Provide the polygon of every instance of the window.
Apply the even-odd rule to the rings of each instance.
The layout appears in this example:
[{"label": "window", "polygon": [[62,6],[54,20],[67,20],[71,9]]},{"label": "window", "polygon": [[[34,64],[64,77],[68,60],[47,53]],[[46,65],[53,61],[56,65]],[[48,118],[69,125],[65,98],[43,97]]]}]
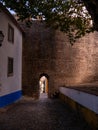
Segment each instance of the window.
[{"label": "window", "polygon": [[8,76],[13,76],[13,62],[14,62],[13,58],[9,57],[8,58]]},{"label": "window", "polygon": [[12,43],[14,43],[14,29],[9,23],[8,25],[8,41]]}]

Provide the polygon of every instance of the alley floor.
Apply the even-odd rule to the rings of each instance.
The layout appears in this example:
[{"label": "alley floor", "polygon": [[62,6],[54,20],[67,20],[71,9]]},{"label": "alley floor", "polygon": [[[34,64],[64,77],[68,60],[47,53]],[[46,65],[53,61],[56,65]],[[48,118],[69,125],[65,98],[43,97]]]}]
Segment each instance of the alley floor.
[{"label": "alley floor", "polygon": [[58,99],[49,99],[45,97],[41,96],[42,97],[38,100],[35,100],[31,98],[25,97],[24,97],[19,101],[11,106],[7,111],[1,112],[0,113],[0,130],[89,130],[91,129],[87,127],[89,126],[80,118],[79,118],[78,114],[77,114],[70,109],[66,104],[62,102]]}]

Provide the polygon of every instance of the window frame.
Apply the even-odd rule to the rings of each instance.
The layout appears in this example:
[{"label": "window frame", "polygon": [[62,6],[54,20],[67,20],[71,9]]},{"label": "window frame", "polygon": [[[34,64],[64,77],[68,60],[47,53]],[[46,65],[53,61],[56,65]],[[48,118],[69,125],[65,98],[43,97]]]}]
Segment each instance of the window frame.
[{"label": "window frame", "polygon": [[7,73],[8,78],[9,76],[13,76],[14,72],[14,58],[10,57],[8,57],[8,60]]},{"label": "window frame", "polygon": [[8,40],[9,42],[14,43],[14,29],[8,22]]}]

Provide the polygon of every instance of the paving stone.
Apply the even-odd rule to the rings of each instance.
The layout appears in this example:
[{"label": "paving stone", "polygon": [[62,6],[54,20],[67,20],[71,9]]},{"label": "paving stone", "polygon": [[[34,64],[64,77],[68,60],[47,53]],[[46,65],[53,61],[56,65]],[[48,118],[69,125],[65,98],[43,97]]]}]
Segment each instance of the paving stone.
[{"label": "paving stone", "polygon": [[32,98],[22,98],[22,99],[13,105],[13,107],[8,107],[10,108],[6,111],[2,113],[0,113],[0,130],[90,130],[90,129],[87,124],[87,123],[82,120],[82,119],[78,117],[75,112],[70,109],[69,108],[66,104],[62,102],[58,99],[54,99],[42,98],[38,100],[32,100]]}]

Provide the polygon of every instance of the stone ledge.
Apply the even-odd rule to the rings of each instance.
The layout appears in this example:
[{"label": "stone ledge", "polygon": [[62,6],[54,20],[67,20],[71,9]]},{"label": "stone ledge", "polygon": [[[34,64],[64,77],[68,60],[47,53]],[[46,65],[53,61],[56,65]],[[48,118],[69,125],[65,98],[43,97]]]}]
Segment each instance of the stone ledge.
[{"label": "stone ledge", "polygon": [[76,111],[76,112],[79,117],[83,117],[87,123],[88,123],[92,130],[97,130],[98,128],[98,114],[97,114],[89,109],[83,106],[76,102],[72,99],[65,95],[61,93],[60,94],[60,99],[67,103],[72,109]]},{"label": "stone ledge", "polygon": [[74,89],[70,88],[60,87],[60,93],[65,94],[63,95],[67,96],[76,102],[85,107],[89,109],[97,114],[98,114],[98,96],[91,94],[78,90],[77,90],[73,88]]},{"label": "stone ledge", "polygon": [[98,96],[98,82],[93,82],[95,83],[87,83],[78,85],[68,86],[63,86],[67,88],[73,89],[84,92]]}]

